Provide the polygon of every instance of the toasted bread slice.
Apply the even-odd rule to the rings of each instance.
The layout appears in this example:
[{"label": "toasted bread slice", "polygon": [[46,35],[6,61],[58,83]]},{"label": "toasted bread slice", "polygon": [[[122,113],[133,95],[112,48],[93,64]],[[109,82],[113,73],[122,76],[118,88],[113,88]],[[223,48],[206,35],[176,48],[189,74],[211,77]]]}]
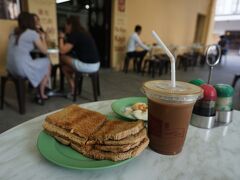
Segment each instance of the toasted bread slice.
[{"label": "toasted bread slice", "polygon": [[144,129],[142,129],[139,133],[132,135],[120,140],[110,140],[98,141],[94,142],[93,140],[93,142],[89,140],[86,144],[92,144],[107,145],[111,146],[116,145],[125,145],[134,144],[141,141],[146,137],[147,137],[147,132],[145,127]]},{"label": "toasted bread slice", "polygon": [[112,149],[111,147],[111,151],[106,151],[102,149],[97,149],[92,147],[94,146],[80,146],[76,144],[72,143],[64,138],[56,136],[54,136],[55,139],[61,143],[65,145],[69,145],[74,149],[78,151],[84,155],[91,158],[98,159],[107,159],[115,161],[117,161],[127,159],[136,156],[141,153],[141,151],[145,149],[144,145],[145,146],[147,147],[148,146],[144,143],[148,143],[148,139],[146,138],[141,142],[138,143],[131,147],[126,147],[126,150],[122,151],[122,149]]},{"label": "toasted bread slice", "polygon": [[44,128],[47,133],[53,136],[61,137],[72,142],[76,144],[82,145],[86,144],[87,145],[97,144],[97,145],[116,146],[133,144],[135,144],[141,141],[146,137],[147,137],[147,132],[145,128],[143,129],[138,133],[134,135],[129,136],[123,139],[117,141],[113,140],[98,141],[92,140],[88,140],[85,138],[79,137],[79,136],[57,126],[45,121],[43,125]]},{"label": "toasted bread slice", "polygon": [[94,149],[103,151],[117,153],[121,152],[125,152],[129,150],[138,146],[141,142],[141,141],[137,142],[133,144],[119,145],[94,145]]},{"label": "toasted bread slice", "polygon": [[101,160],[106,159],[114,161],[118,161],[128,159],[132,157],[138,156],[144,149],[148,146],[149,140],[148,138],[145,138],[138,146],[125,152],[115,153],[111,152],[107,152],[95,149],[88,149],[84,146],[80,146],[76,144],[72,143],[71,142],[71,147],[77,151],[90,158],[97,159]]},{"label": "toasted bread slice", "polygon": [[111,140],[120,140],[132,135],[136,134],[141,131],[144,127],[144,122],[140,120],[133,122],[128,122],[120,120],[115,120],[113,121],[106,121],[102,127],[96,132],[91,136],[91,139],[98,140],[98,141]]},{"label": "toasted bread slice", "polygon": [[62,110],[53,114],[49,115],[46,119],[46,121],[61,128],[69,131],[72,133],[76,134],[81,137],[87,138],[101,127],[106,120],[106,116],[103,115],[97,112],[96,112],[82,108],[81,108],[77,105],[70,105]]},{"label": "toasted bread slice", "polygon": [[71,105],[58,112],[55,113],[47,117],[43,125],[45,131],[53,137],[60,142],[65,145],[71,145],[72,147],[86,156],[96,159],[109,159],[115,161],[127,159],[137,155],[148,145],[149,141],[147,135],[146,128],[144,128],[144,122],[139,120],[135,122],[127,122],[118,120],[114,121],[107,121],[105,116],[97,112],[91,111],[80,107],[76,105]]},{"label": "toasted bread slice", "polygon": [[70,145],[71,142],[70,141],[58,136],[54,136],[55,139],[61,143],[65,145]]},{"label": "toasted bread slice", "polygon": [[65,139],[66,140],[73,142],[77,144],[82,145],[86,144],[87,140],[86,138],[79,137],[78,135],[71,133],[68,131],[50,123],[45,121],[43,125],[44,128],[47,133],[55,137],[59,137],[59,138],[61,137]]}]

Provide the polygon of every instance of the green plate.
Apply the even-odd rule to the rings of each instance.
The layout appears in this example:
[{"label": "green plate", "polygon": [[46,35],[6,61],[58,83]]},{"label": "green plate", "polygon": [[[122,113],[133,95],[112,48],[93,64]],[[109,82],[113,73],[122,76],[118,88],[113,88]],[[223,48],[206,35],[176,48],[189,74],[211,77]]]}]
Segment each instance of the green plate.
[{"label": "green plate", "polygon": [[146,103],[147,105],[147,98],[145,97],[127,97],[129,98],[124,98],[117,100],[114,102],[113,102],[111,106],[113,111],[117,114],[125,118],[133,120],[137,120],[136,119],[134,116],[130,115],[126,115],[124,114],[125,108],[131,106],[136,103],[139,102]]},{"label": "green plate", "polygon": [[115,161],[105,160],[96,160],[88,158],[84,156],[78,152],[72,149],[71,147],[63,145],[56,140],[54,138],[43,131],[38,135],[37,145],[38,149],[43,156],[48,160],[51,162],[63,167],[74,169],[92,170],[108,168],[115,167],[123,164],[128,162],[134,158],[131,158],[127,160],[114,162]]}]

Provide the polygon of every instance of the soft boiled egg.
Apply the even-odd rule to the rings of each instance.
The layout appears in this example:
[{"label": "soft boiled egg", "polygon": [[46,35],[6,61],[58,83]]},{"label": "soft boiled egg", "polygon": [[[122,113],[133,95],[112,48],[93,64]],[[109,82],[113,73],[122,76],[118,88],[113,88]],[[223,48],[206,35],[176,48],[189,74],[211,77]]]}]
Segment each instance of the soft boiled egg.
[{"label": "soft boiled egg", "polygon": [[134,117],[140,120],[145,120],[145,122],[148,118],[148,110],[143,111],[141,110],[134,110],[136,111],[132,111],[134,112],[132,113]]}]

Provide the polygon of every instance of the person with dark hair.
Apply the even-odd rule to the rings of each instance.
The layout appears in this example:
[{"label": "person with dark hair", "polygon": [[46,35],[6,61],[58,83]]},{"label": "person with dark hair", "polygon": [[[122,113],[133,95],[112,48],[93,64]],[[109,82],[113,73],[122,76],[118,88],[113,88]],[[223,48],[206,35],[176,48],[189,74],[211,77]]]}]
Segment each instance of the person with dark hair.
[{"label": "person with dark hair", "polygon": [[[136,25],[135,27],[135,31],[130,37],[128,41],[127,49],[127,53],[126,55],[124,69],[126,73],[127,71],[127,67],[130,60],[131,59],[135,59],[137,62],[137,71],[140,72],[141,70],[142,61],[144,57],[149,50],[149,49],[141,40],[139,36],[140,36],[142,29],[143,28],[139,25]],[[145,50],[139,51],[137,51],[137,47],[140,46],[140,47]]]},{"label": "person with dark hair", "polygon": [[135,32],[140,34],[142,29],[143,28],[139,25],[136,25],[135,28]]},{"label": "person with dark hair", "polygon": [[66,35],[62,32],[59,33],[59,47],[61,56],[60,58],[62,65],[62,69],[66,77],[71,90],[71,94],[73,94],[75,85],[73,79],[74,71],[90,73],[91,72],[95,72],[99,70],[100,64],[99,57],[96,45],[91,35],[84,29],[80,23],[80,20],[78,16],[70,16],[67,20],[65,26],[65,31]]},{"label": "person with dark hair", "polygon": [[220,62],[221,64],[222,56],[226,56],[227,54],[227,39],[225,35],[221,35],[220,38],[219,43],[218,41],[218,45],[221,47],[221,51]]},{"label": "person with dark hair", "polygon": [[42,58],[38,58],[33,60],[30,53],[35,47],[42,53],[47,55],[47,47],[45,39],[43,36],[41,36],[36,32],[34,19],[33,15],[27,12],[22,12],[18,17],[18,27],[14,31],[14,32],[10,34],[9,39],[8,47],[7,68],[10,73],[15,76],[19,76],[25,78],[29,80],[33,87],[37,87],[40,86],[40,96],[44,99],[49,98],[45,94],[45,88],[47,87],[49,78],[50,70],[50,60],[46,57]]},{"label": "person with dark hair", "polygon": [[32,14],[34,18],[36,31],[39,33],[45,33],[45,32],[42,27],[41,25],[39,16],[36,14],[34,13]]},{"label": "person with dark hair", "polygon": [[39,32],[39,35],[43,37],[44,35],[44,39],[45,39],[48,46],[48,47],[52,46],[50,39],[47,32],[43,29],[42,24],[41,26],[40,18],[37,14],[33,13],[32,14],[34,18],[35,23],[35,27],[38,34]]}]

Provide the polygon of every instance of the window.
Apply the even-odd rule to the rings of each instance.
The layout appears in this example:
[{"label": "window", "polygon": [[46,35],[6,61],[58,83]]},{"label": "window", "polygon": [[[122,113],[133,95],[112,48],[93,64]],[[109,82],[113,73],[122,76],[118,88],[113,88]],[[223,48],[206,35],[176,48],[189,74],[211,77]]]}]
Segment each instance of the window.
[{"label": "window", "polygon": [[240,15],[240,0],[217,0],[216,9],[216,16],[227,15]]},{"label": "window", "polygon": [[21,0],[0,0],[0,19],[15,19],[17,18],[19,13],[20,13],[20,3],[19,1]]}]

